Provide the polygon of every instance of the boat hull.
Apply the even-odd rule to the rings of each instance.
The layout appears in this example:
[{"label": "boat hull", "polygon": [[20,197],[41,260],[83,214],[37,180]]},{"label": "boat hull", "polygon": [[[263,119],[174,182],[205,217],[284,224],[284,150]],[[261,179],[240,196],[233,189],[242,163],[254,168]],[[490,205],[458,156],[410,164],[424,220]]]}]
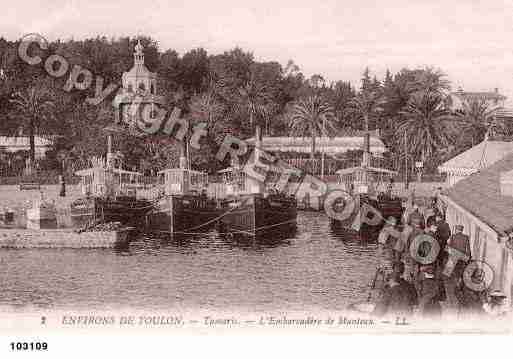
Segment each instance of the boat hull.
[{"label": "boat hull", "polygon": [[148,216],[147,225],[147,231],[151,233],[167,235],[172,234],[189,234],[205,232],[215,226],[215,220],[218,214],[218,210],[215,201],[199,196],[191,196],[171,195],[162,198],[157,201]]},{"label": "boat hull", "polygon": [[[364,197],[353,198],[357,204],[354,211],[348,216],[342,220],[330,218],[330,226],[333,231],[350,231],[357,232],[361,237],[369,239],[376,239],[379,233],[383,227],[387,218],[394,217],[396,221],[400,225],[403,211],[401,199],[397,198],[379,198],[375,200]],[[378,211],[379,215],[364,207],[369,206]],[[365,220],[365,215],[370,220]]]},{"label": "boat hull", "polygon": [[295,199],[289,197],[277,196],[269,196],[265,198],[260,195],[242,195],[235,198],[226,200],[223,204],[221,218],[222,232],[246,234],[254,236],[259,235],[264,235],[273,232],[293,231],[296,227],[297,211],[297,207]]},{"label": "boat hull", "polygon": [[151,210],[152,204],[150,201],[137,199],[130,197],[119,197],[115,199],[111,199],[93,197],[89,198],[82,198],[75,201],[71,204],[71,220],[73,227],[82,227],[90,223],[98,221],[103,222],[119,222],[124,225],[128,225],[140,228],[144,226],[147,213]]}]

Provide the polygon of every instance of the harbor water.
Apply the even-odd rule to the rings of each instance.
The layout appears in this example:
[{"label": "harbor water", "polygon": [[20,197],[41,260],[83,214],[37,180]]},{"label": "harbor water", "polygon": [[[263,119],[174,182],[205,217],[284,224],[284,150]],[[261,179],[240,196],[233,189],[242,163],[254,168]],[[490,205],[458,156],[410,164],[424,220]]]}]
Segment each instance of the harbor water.
[{"label": "harbor water", "polygon": [[192,310],[307,311],[344,310],[349,304],[366,299],[379,260],[376,243],[362,241],[347,233],[335,233],[331,231],[328,217],[322,213],[299,212],[297,232],[289,238],[263,238],[256,241],[220,236],[215,231],[172,240],[154,239],[140,237],[125,251],[85,249],[0,249],[0,307],[22,310],[27,307],[54,310],[76,309],[103,310],[126,308],[146,310]]}]

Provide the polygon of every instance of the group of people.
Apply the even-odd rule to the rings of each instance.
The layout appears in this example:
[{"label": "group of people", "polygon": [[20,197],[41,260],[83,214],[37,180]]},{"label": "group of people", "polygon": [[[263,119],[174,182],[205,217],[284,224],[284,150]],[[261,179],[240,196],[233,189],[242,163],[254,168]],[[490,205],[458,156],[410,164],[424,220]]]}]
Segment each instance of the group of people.
[{"label": "group of people", "polygon": [[[505,304],[506,295],[498,290],[490,292],[481,285],[470,286],[466,285],[463,276],[465,269],[471,260],[470,238],[463,232],[463,225],[455,226],[453,234],[438,205],[437,198],[433,197],[430,205],[422,211],[413,200],[405,209],[402,221],[404,225],[400,229],[395,218],[389,217],[378,238],[378,244],[381,255],[385,260],[378,270],[384,280],[382,290],[374,311],[376,315],[410,316],[415,313],[428,317],[440,317],[442,313],[442,302],[446,302],[446,306],[462,315],[470,314],[475,315],[487,314],[494,315],[501,315],[507,312]],[[444,272],[451,250],[456,250],[464,254],[466,259],[458,261],[448,277]],[[484,282],[484,271],[477,266],[471,276],[471,280],[478,284]],[[427,261],[419,260],[435,252],[436,257]]]}]

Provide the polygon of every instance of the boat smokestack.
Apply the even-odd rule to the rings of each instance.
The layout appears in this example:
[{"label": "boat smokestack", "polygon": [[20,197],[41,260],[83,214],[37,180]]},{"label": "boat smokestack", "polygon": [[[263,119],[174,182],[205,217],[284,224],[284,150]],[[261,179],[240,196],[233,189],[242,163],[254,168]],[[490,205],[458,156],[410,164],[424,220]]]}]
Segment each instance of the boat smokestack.
[{"label": "boat smokestack", "polygon": [[112,134],[109,134],[108,137],[108,146],[107,153],[110,154],[112,153]]},{"label": "boat smokestack", "polygon": [[366,153],[370,153],[370,135],[367,131],[364,136],[364,150]]},{"label": "boat smokestack", "polygon": [[187,154],[186,143],[186,142],[185,139],[181,145],[180,149],[179,166],[180,169],[187,169],[188,167]]},{"label": "boat smokestack", "polygon": [[108,168],[114,168],[114,163],[112,147],[112,133],[109,133],[107,139],[107,150],[106,163]]},{"label": "boat smokestack", "polygon": [[362,167],[368,167],[370,164],[370,136],[369,132],[366,132],[364,135],[363,154],[362,163]]},{"label": "boat smokestack", "polygon": [[260,149],[262,148],[262,138],[261,127],[258,125],[256,125],[255,134],[255,149],[254,154],[255,158],[255,162],[256,164],[259,160]]},{"label": "boat smokestack", "polygon": [[179,161],[179,168],[182,169],[186,169],[188,168],[187,163],[187,158],[184,156],[180,156]]}]

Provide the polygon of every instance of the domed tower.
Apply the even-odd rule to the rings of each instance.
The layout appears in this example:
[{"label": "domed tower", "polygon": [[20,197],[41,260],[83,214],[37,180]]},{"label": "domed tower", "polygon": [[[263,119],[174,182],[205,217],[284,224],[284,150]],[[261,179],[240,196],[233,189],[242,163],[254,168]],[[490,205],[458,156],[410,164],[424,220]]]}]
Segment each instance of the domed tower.
[{"label": "domed tower", "polygon": [[135,47],[134,56],[134,65],[130,71],[122,73],[122,81],[123,89],[129,92],[138,92],[142,94],[147,94],[156,95],[156,79],[157,81],[156,73],[150,72],[145,65],[144,60],[144,49],[139,39]]},{"label": "domed tower", "polygon": [[163,103],[163,98],[157,95],[157,74],[149,71],[145,65],[144,54],[144,48],[139,39],[134,49],[134,66],[128,71],[123,73],[122,78],[122,86],[114,100],[114,105],[116,108],[116,121],[123,122],[133,127],[141,114],[145,105],[152,105],[152,114],[157,108],[157,106]]}]

